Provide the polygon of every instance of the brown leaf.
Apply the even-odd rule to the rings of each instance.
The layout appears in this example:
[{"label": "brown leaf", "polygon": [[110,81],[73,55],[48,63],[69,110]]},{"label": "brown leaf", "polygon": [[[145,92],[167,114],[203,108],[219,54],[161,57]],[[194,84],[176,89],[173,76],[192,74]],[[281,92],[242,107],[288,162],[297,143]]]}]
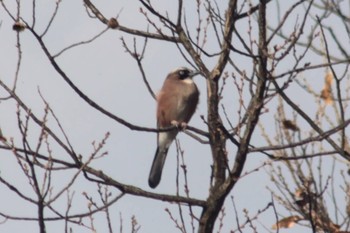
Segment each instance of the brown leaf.
[{"label": "brown leaf", "polygon": [[350,202],[349,200],[346,206],[346,212],[349,217],[350,215]]},{"label": "brown leaf", "polygon": [[296,198],[303,198],[305,196],[305,192],[304,189],[300,188],[298,188],[295,192],[294,194]]},{"label": "brown leaf", "polygon": [[325,85],[329,86],[330,88],[334,79],[333,76],[333,75],[331,71],[328,71],[325,77]]},{"label": "brown leaf", "polygon": [[350,147],[348,138],[345,136],[344,146],[344,150],[348,153],[350,153]]},{"label": "brown leaf", "polygon": [[13,27],[12,27],[14,31],[20,32],[25,30],[26,26],[25,24],[19,21],[18,21],[14,23]]},{"label": "brown leaf", "polygon": [[333,103],[332,89],[331,87],[333,80],[333,76],[331,72],[330,71],[326,73],[325,80],[324,88],[322,89],[320,97],[325,100],[326,104],[328,105]]},{"label": "brown leaf", "polygon": [[297,200],[295,202],[299,207],[303,207],[309,202],[309,198],[307,198],[307,194],[301,189],[299,189],[295,191],[295,196]]},{"label": "brown leaf", "polygon": [[299,127],[293,122],[290,120],[283,120],[282,123],[284,128],[287,129],[294,131],[299,131]]},{"label": "brown leaf", "polygon": [[294,215],[296,216],[292,216],[288,217],[282,219],[272,226],[273,231],[274,230],[278,228],[290,228],[294,226],[298,221],[302,219],[300,216]]},{"label": "brown leaf", "polygon": [[7,140],[3,135],[1,128],[0,129],[0,141],[6,142]]}]

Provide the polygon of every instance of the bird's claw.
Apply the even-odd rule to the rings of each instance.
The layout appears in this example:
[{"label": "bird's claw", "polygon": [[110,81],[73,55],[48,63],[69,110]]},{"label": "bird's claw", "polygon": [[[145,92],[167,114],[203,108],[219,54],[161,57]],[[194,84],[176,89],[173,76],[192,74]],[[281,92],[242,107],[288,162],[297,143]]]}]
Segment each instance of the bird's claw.
[{"label": "bird's claw", "polygon": [[182,130],[186,129],[187,125],[187,123],[185,122],[181,122],[181,123],[175,120],[173,120],[172,119],[171,124],[176,127],[180,130]]}]

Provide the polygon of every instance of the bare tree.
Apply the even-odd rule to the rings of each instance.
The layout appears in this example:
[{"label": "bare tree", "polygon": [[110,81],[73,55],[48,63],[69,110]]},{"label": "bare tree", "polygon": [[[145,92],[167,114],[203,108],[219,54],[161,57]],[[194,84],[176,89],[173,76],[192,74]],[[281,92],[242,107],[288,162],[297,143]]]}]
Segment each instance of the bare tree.
[{"label": "bare tree", "polygon": [[[246,232],[248,228],[253,232],[268,231],[273,232],[299,224],[314,232],[349,232],[350,192],[348,173],[350,154],[348,139],[349,109],[349,53],[350,25],[349,2],[341,0],[258,1],[230,0],[224,3],[210,0],[189,2],[177,1],[174,8],[152,1],[137,1],[138,11],[134,10],[136,26],[124,20],[123,10],[111,17],[110,10],[97,1],[84,0],[79,7],[81,11],[71,15],[85,17],[86,25],[96,25],[102,30],[89,38],[58,48],[51,42],[64,33],[75,33],[69,29],[69,22],[80,18],[71,18],[65,5],[76,4],[69,1],[44,2],[35,0],[14,2],[1,0],[2,12],[6,14],[6,22],[11,20],[13,32],[1,24],[0,33],[15,33],[17,59],[8,72],[0,74],[1,111],[12,114],[14,120],[7,122],[0,118],[0,126],[9,125],[14,131],[2,130],[0,146],[5,163],[9,158],[16,161],[15,173],[24,180],[19,182],[5,175],[0,176],[1,187],[36,209],[30,216],[12,215],[12,211],[0,208],[0,215],[7,221],[31,221],[37,223],[40,232],[47,232],[51,223],[64,222],[64,232],[72,232],[81,227],[92,232],[125,232],[123,218],[115,219],[112,207],[121,200],[130,197],[134,200],[143,197],[144,202],[155,200],[177,207],[177,213],[165,208],[170,220],[179,232]],[[212,165],[207,185],[208,193],[202,198],[192,196],[183,149],[180,142],[176,143],[178,164],[175,193],[165,194],[128,184],[118,177],[105,171],[95,164],[108,156],[110,132],[92,142],[92,151],[81,153],[71,138],[80,136],[83,132],[73,132],[61,122],[62,115],[39,89],[35,94],[39,98],[29,100],[24,94],[27,87],[20,83],[27,76],[22,71],[26,59],[36,59],[26,48],[23,41],[35,41],[37,51],[44,55],[45,59],[38,61],[39,66],[49,66],[79,99],[79,103],[89,106],[89,111],[126,129],[131,136],[144,132],[151,136],[160,131],[174,130],[174,128],[158,129],[135,124],[99,101],[97,96],[86,91],[84,81],[76,79],[71,73],[79,73],[84,67],[78,62],[70,68],[64,66],[64,55],[84,46],[91,46],[109,32],[118,32],[120,39],[104,47],[118,46],[126,51],[118,59],[133,59],[141,81],[151,98],[155,98],[145,59],[151,51],[150,46],[157,43],[176,48],[177,56],[190,67],[200,71],[205,80],[206,91],[202,90],[206,103],[206,114],[201,116],[203,128],[189,126],[183,131],[199,144],[209,144]],[[254,173],[267,173],[272,179],[265,182],[272,197],[255,213],[238,209],[234,193],[240,192],[238,184]],[[143,231],[137,216],[132,216],[130,232]],[[251,170],[245,170],[246,162],[257,159],[264,161]],[[43,18],[41,9],[49,4],[53,13]],[[67,24],[67,31],[55,31],[55,23]],[[89,204],[86,211],[75,208],[80,200]],[[62,174],[70,177],[60,186],[55,184]],[[92,191],[84,191],[77,202],[76,197],[81,185]],[[258,219],[267,214],[274,222],[262,222]],[[127,98],[114,93],[114,98]],[[22,182],[32,190],[21,187]],[[1,54],[2,59],[6,60],[6,54]],[[2,173],[9,169],[3,166]],[[92,122],[98,127],[99,121]],[[65,95],[61,90],[57,95]],[[229,212],[233,217],[225,217]]]}]

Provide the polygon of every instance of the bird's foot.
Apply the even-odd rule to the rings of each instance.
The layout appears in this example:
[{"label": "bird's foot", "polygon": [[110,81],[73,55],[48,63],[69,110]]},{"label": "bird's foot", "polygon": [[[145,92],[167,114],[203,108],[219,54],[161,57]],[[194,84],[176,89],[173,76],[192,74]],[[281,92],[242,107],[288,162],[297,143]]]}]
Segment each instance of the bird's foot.
[{"label": "bird's foot", "polygon": [[172,119],[171,124],[175,126],[180,130],[185,130],[187,126],[187,123],[185,122],[179,122],[175,120],[173,120]]}]

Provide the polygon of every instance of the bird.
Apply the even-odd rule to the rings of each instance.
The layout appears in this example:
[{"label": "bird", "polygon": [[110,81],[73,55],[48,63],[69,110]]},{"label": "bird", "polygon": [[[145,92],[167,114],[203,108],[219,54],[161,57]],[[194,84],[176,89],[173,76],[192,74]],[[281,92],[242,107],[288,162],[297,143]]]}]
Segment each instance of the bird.
[{"label": "bird", "polygon": [[199,74],[199,71],[189,69],[185,67],[179,67],[168,74],[164,82],[162,87],[157,96],[157,109],[156,113],[157,117],[157,128],[160,129],[169,127],[176,125],[177,127],[169,131],[161,132],[157,132],[157,148],[151,168],[148,181],[150,188],[156,188],[160,182],[162,173],[168,150],[180,129],[185,127],[195,112],[199,99],[199,91],[196,85],[193,81],[193,77]]}]

